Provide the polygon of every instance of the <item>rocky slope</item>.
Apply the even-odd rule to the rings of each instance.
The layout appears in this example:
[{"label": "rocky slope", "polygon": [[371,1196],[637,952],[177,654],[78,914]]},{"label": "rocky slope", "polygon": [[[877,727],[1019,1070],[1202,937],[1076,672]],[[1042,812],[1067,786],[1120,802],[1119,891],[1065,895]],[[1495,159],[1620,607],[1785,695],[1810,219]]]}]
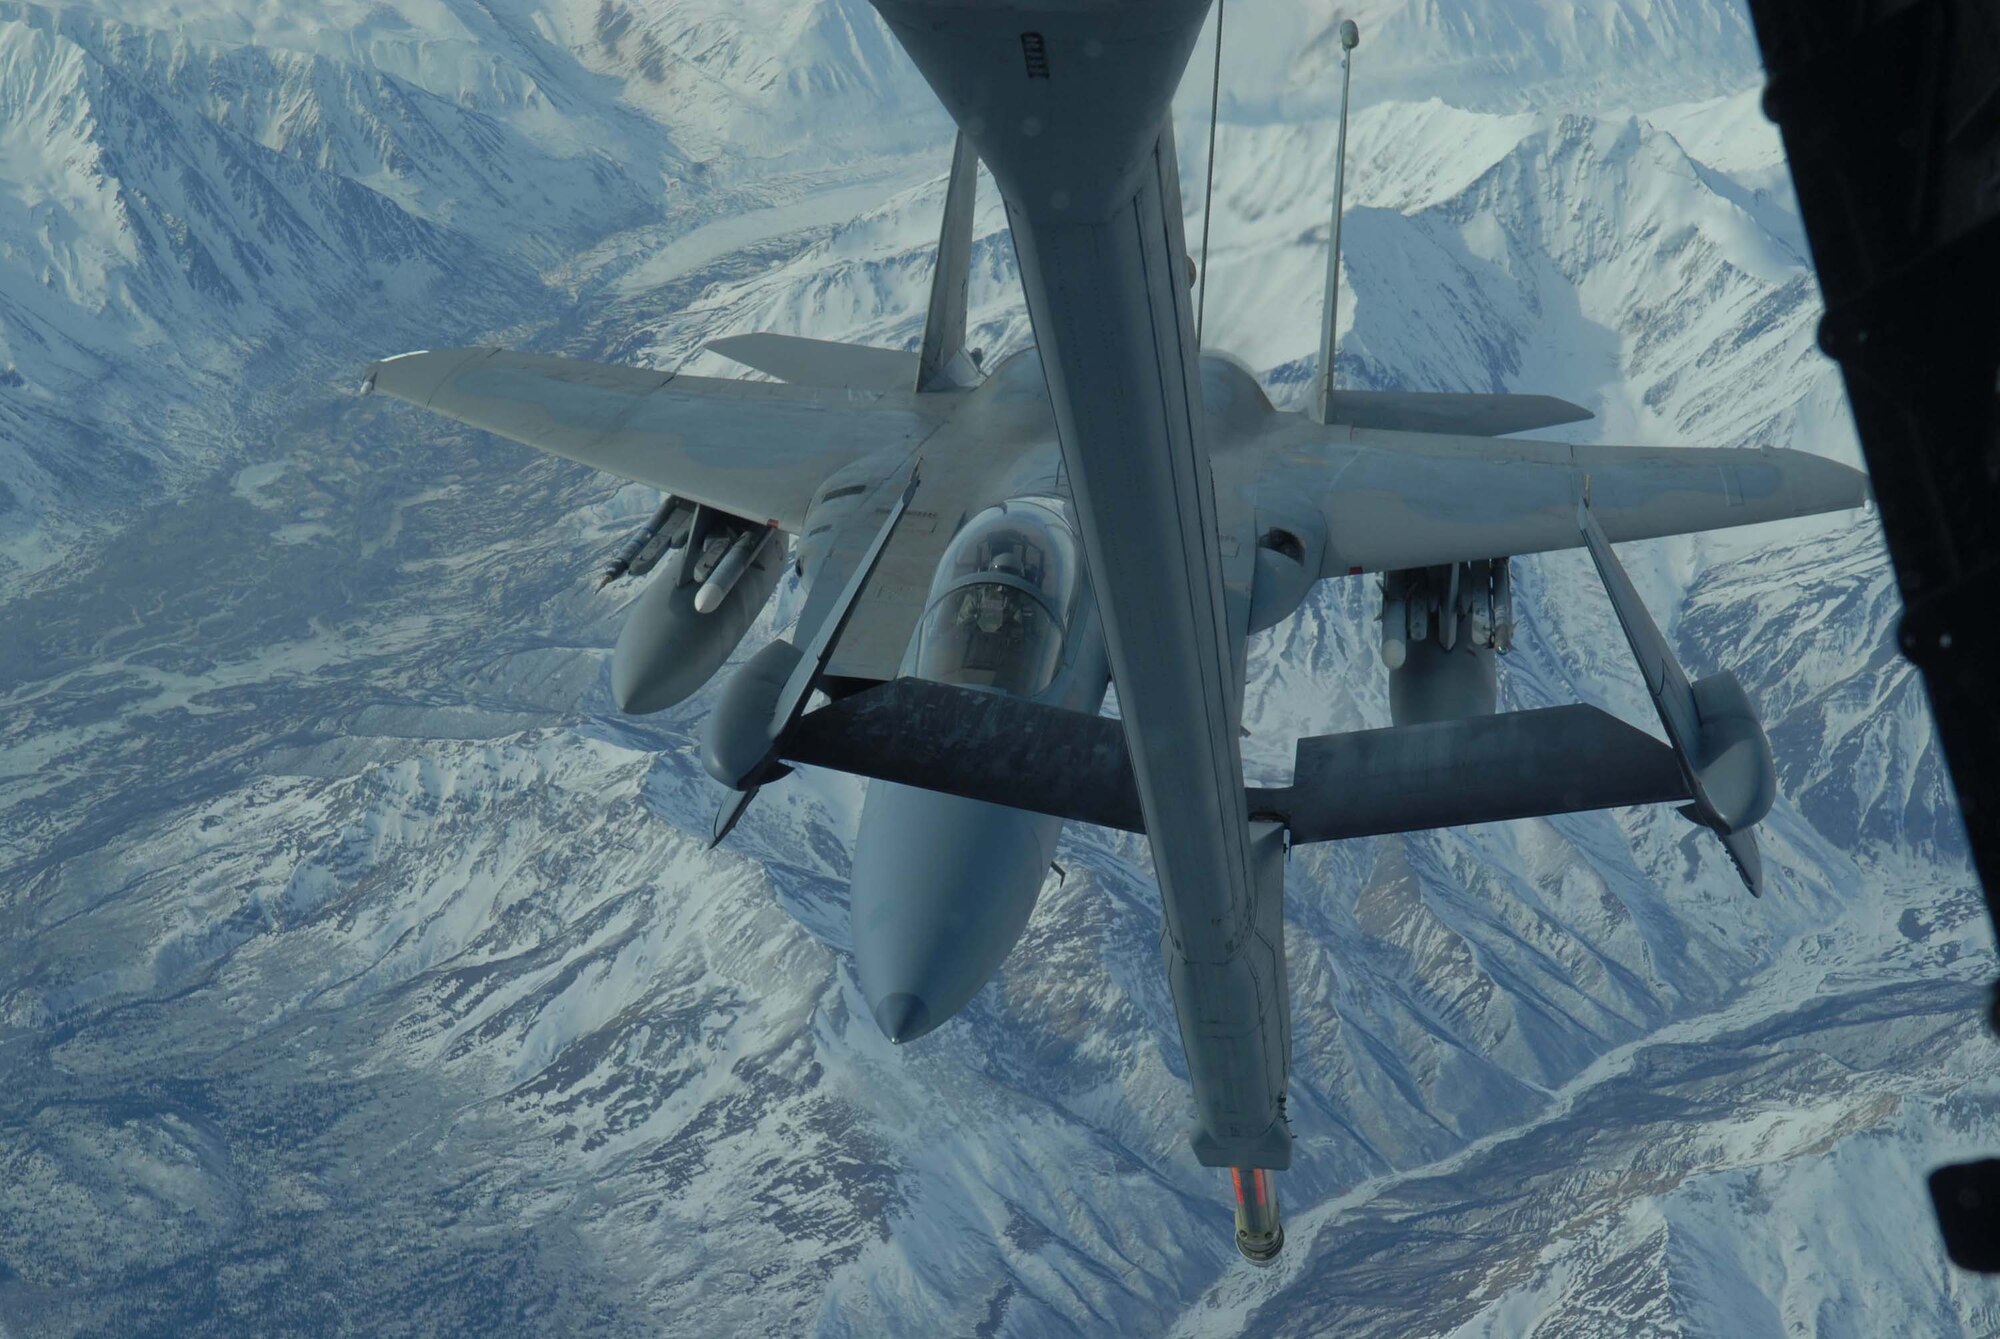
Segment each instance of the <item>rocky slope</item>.
[{"label": "rocky slope", "polygon": [[[649,494],[349,391],[365,357],[469,336],[582,355],[722,372],[701,339],[753,328],[913,344],[941,199],[942,142],[918,123],[867,128],[920,91],[856,7],[602,7],[503,5],[2,12],[0,290],[16,383],[0,388],[9,552],[0,668],[0,1334],[874,1333],[1851,1334],[1980,1332],[2000,1324],[1986,1295],[1942,1265],[1920,1184],[1932,1162],[2000,1144],[1980,996],[1993,964],[1919,687],[1891,648],[1898,603],[1872,518],[1862,514],[1631,548],[1626,557],[1692,669],[1735,668],[1770,723],[1784,795],[1766,830],[1772,893],[1749,902],[1714,845],[1672,813],[1623,811],[1299,850],[1289,868],[1300,1170],[1285,1180],[1294,1245],[1271,1272],[1235,1262],[1222,1184],[1185,1151],[1186,1085],[1157,955],[1158,907],[1141,842],[1076,830],[1017,954],[966,1014],[917,1047],[890,1049],[864,1015],[846,954],[844,879],[860,788],[813,774],[769,790],[725,849],[702,851],[717,794],[691,755],[708,697],[639,721],[612,712],[604,672],[624,593],[594,594],[594,564],[654,503]],[[1352,385],[1551,391],[1595,408],[1577,440],[1793,445],[1854,458],[1835,372],[1811,347],[1817,295],[1742,63],[1667,87],[1661,51],[1741,49],[1731,5],[1590,7],[1614,41],[1480,43],[1414,6],[1365,18],[1383,81],[1442,52],[1533,51],[1533,97],[1371,98],[1354,125],[1341,376]],[[1310,372],[1331,134],[1303,96],[1223,127],[1207,303],[1209,337],[1294,401]],[[1248,717],[1252,768],[1282,770],[1296,734],[1386,722],[1371,581],[1334,582],[1255,647]],[[1647,702],[1586,562],[1573,553],[1520,562],[1523,623],[1502,690],[1513,707],[1585,699],[1646,723]],[[999,212],[982,207],[973,298],[979,341],[996,354],[1029,342]],[[1473,17],[1541,35],[1567,6],[1490,0]],[[825,107],[826,143],[787,141],[806,108]],[[746,649],[797,614],[788,584]],[[1659,110],[1604,111],[1620,79]]]}]

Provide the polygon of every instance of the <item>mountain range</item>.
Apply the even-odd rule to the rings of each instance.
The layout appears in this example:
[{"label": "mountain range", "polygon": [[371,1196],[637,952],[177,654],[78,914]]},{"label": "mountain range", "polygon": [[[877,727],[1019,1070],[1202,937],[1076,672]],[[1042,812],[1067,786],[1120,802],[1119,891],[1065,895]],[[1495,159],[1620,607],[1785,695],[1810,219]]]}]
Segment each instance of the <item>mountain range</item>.
[{"label": "mountain range", "polygon": [[[1763,830],[1770,892],[1750,901],[1714,842],[1669,811],[1615,811],[1301,848],[1288,865],[1298,1170],[1281,1178],[1291,1244],[1270,1271],[1236,1260],[1224,1184],[1186,1149],[1187,1084],[1158,956],[1159,904],[1142,840],[1073,828],[1020,948],[963,1015],[913,1047],[891,1048],[866,1016],[848,955],[845,885],[860,785],[809,772],[768,790],[727,846],[704,850],[718,795],[693,753],[714,688],[656,717],[618,715],[606,671],[631,581],[597,593],[595,573],[658,495],[354,393],[370,358],[469,341],[732,376],[704,341],[758,329],[913,348],[920,334],[951,128],[863,0],[145,2],[0,7],[0,1000],[0,1335],[731,1333],[1865,1336],[1995,1331],[2000,1304],[1943,1260],[1922,1182],[1931,1165],[2000,1148],[2000,1094],[1982,1021],[1993,951],[1919,681],[1894,646],[1900,605],[1874,516],[1858,513],[1625,547],[1624,558],[1692,673],[1735,670],[1770,728],[1782,797]],[[1814,346],[1819,300],[1744,13],[1730,0],[1382,0],[1310,17],[1267,0],[1230,3],[1211,194],[1204,46],[1177,103],[1191,237],[1211,209],[1205,331],[1286,406],[1301,406],[1316,354],[1339,17],[1359,21],[1337,371],[1344,386],[1555,393],[1594,410],[1564,440],[1798,448],[1859,460],[1836,368]],[[1253,643],[1244,750],[1252,775],[1282,779],[1297,735],[1388,723],[1374,578],[1349,578]],[[1650,728],[1651,705],[1585,557],[1518,558],[1519,631],[1502,668],[1503,708],[1586,700]],[[990,181],[978,217],[971,313],[988,360],[1033,342]],[[788,629],[802,600],[788,579],[742,652]]]}]

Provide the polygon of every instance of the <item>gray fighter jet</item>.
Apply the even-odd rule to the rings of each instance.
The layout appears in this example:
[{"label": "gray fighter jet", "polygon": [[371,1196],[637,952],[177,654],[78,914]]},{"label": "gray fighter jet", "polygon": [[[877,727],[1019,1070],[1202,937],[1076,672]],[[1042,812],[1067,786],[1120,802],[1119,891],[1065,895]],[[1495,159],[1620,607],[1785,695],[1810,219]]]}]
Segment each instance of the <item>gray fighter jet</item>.
[{"label": "gray fighter jet", "polygon": [[[668,494],[609,576],[658,570],[632,608],[613,657],[611,691],[623,711],[654,712],[689,697],[723,666],[790,564],[810,583],[797,629],[737,665],[706,722],[704,764],[733,793],[716,820],[719,842],[758,790],[801,764],[872,777],[854,850],[851,917],[859,982],[881,1031],[900,1044],[938,1028],[992,977],[1024,929],[1068,819],[1147,834],[1163,899],[1162,949],[1192,1083],[1196,1158],[1234,1173],[1238,1245],[1251,1260],[1272,1260],[1284,1241],[1271,1175],[1293,1158],[1285,1111],[1290,1039],[1283,939],[1283,855],[1289,844],[1660,801],[1720,835],[1753,894],[1762,883],[1752,829],[1776,792],[1768,742],[1733,675],[1689,683],[1622,572],[1609,544],[1858,506],[1867,488],[1857,471],[1799,452],[1572,445],[1498,437],[1590,416],[1549,397],[1334,391],[1331,380],[1333,255],[1311,412],[1277,412],[1242,366],[1196,349],[1169,102],[1196,39],[1208,0],[875,0],[959,127],[925,335],[914,354],[757,333],[710,346],[779,382],[717,380],[476,347],[409,354],[372,365],[365,386]],[[1300,740],[1291,786],[1247,789],[1238,752],[1247,637],[1292,615],[1319,580],[1379,573],[1393,727]],[[1667,743],[1584,705],[1496,714],[1495,659],[1513,635],[1510,555],[1588,547],[1655,698]],[[1004,196],[1037,345],[984,372],[965,338],[972,199],[980,159]],[[1122,719],[1097,714],[1114,682]]]}]

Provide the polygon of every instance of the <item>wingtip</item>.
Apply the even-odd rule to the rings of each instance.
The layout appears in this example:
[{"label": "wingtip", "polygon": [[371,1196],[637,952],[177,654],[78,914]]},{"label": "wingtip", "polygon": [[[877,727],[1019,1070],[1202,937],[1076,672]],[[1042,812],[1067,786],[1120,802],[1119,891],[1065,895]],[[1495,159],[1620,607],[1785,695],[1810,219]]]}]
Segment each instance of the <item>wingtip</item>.
[{"label": "wingtip", "polygon": [[755,368],[757,364],[737,357],[731,352],[732,348],[741,349],[754,338],[750,334],[739,334],[723,336],[707,341],[701,346],[703,351],[714,353],[737,362],[742,365]]},{"label": "wingtip", "polygon": [[1761,857],[1753,830],[1747,828],[1734,833],[1720,835],[1725,849],[1750,894],[1756,898],[1761,898],[1764,890],[1764,878]]},{"label": "wingtip", "polygon": [[1839,468],[1846,472],[1851,492],[1849,507],[1873,508],[1874,499],[1871,476],[1865,471],[1851,466],[1839,465]]},{"label": "wingtip", "polygon": [[713,851],[730,835],[756,796],[760,787],[752,786],[732,795],[718,810],[712,824],[711,838],[705,850]]},{"label": "wingtip", "polygon": [[496,347],[470,346],[465,348],[424,349],[414,350],[376,360],[366,368],[363,390],[366,394],[378,393],[426,408],[441,385],[473,360],[500,352]]},{"label": "wingtip", "polygon": [[1553,408],[1557,408],[1569,417],[1552,420],[1547,426],[1559,426],[1565,424],[1592,420],[1597,417],[1595,412],[1585,407],[1558,397],[1545,397]]},{"label": "wingtip", "polygon": [[1797,448],[1789,448],[1776,455],[1788,480],[1792,514],[1809,515],[1871,506],[1873,497],[1871,479],[1864,470]]}]

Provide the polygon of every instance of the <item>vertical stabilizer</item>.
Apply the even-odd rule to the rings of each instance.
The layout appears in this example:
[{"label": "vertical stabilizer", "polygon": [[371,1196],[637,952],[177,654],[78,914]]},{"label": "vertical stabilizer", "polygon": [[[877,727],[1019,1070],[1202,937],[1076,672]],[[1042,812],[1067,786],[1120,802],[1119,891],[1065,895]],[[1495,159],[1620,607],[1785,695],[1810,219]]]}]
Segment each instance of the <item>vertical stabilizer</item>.
[{"label": "vertical stabilizer", "polygon": [[968,292],[978,161],[973,145],[962,132],[956,138],[915,390],[925,392],[963,388],[977,383],[978,371],[965,350]]},{"label": "vertical stabilizer", "polygon": [[1311,408],[1314,419],[1323,424],[1330,421],[1335,355],[1335,330],[1337,317],[1344,166],[1347,132],[1352,52],[1358,44],[1358,29],[1352,20],[1343,20],[1339,29],[1339,40],[1344,52],[1342,66],[1343,84],[1335,166],[1329,249],[1323,300],[1322,324],[1318,365]]}]

